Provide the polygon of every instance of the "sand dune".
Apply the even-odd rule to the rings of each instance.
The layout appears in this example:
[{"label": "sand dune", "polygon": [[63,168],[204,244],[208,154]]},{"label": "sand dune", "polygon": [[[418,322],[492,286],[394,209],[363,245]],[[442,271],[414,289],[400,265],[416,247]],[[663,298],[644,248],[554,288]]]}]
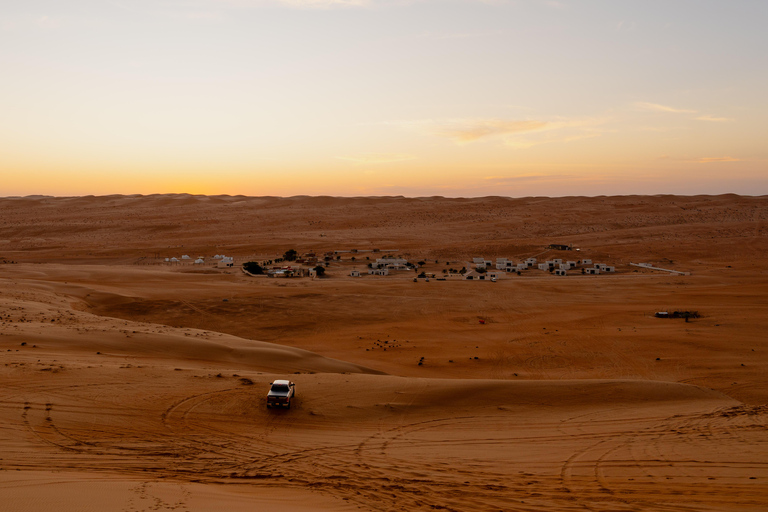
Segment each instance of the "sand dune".
[{"label": "sand dune", "polygon": [[[768,247],[768,199],[739,196],[481,199],[197,196],[179,195],[0,199],[0,445],[0,490],[4,510],[330,510],[632,510],[759,511],[768,503],[768,363],[765,254]],[[552,242],[573,243],[579,255],[617,265],[617,275],[556,277],[541,271],[491,282],[413,281],[413,274],[352,278],[348,271],[365,268],[377,247],[423,262],[428,273],[465,265],[471,256],[548,258],[575,255],[545,249]],[[288,248],[319,252],[358,249],[330,262],[327,278],[286,280],[247,277],[237,269],[215,269],[210,256],[225,253],[239,259],[276,257]],[[265,391],[275,377],[296,381],[298,396],[291,410],[266,410]],[[659,309],[697,310],[702,316],[689,322],[653,317]],[[206,265],[166,265],[164,257],[206,255]],[[680,276],[629,266],[639,260],[692,273]]]}]

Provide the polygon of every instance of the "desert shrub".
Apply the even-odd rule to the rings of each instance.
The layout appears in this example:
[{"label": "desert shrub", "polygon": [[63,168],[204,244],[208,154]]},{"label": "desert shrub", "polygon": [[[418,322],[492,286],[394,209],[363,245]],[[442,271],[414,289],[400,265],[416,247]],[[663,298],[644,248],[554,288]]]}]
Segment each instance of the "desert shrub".
[{"label": "desert shrub", "polygon": [[675,311],[669,316],[672,318],[700,318],[698,311]]},{"label": "desert shrub", "polygon": [[263,267],[256,262],[251,261],[243,263],[243,269],[250,273],[255,275],[259,275],[264,274]]}]

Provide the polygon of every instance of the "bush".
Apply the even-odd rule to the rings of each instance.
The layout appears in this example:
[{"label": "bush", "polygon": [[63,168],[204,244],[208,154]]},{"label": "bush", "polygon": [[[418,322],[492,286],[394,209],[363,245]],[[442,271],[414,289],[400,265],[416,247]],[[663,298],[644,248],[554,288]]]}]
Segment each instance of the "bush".
[{"label": "bush", "polygon": [[243,269],[251,274],[258,275],[264,274],[264,271],[261,265],[256,262],[249,262],[243,263]]},{"label": "bush", "polygon": [[292,249],[289,249],[284,253],[283,258],[284,260],[289,261],[295,261],[296,258],[298,254],[296,250]]},{"label": "bush", "polygon": [[318,278],[324,276],[325,272],[326,272],[324,267],[320,266],[316,266],[314,269]]}]

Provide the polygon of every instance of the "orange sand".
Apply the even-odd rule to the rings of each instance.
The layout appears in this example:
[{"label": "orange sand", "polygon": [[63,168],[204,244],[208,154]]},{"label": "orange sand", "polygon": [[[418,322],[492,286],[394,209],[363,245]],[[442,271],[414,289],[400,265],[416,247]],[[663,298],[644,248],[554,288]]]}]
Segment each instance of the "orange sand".
[{"label": "orange sand", "polygon": [[[592,510],[759,511],[768,503],[768,270],[768,199],[733,196],[528,199],[282,198],[208,197],[183,195],[0,199],[0,509],[13,511],[272,510]],[[427,273],[465,266],[472,257],[591,259],[617,266],[616,275],[556,277],[537,269],[492,282],[413,280],[414,272],[352,278],[348,273],[381,255],[374,248],[424,262]],[[322,280],[250,278],[237,269],[215,269],[213,254],[234,255],[237,261],[273,259],[291,247],[302,253],[344,250]],[[291,378],[299,395],[291,410],[266,410],[265,391],[273,378]],[[653,318],[656,310],[697,310],[702,317],[689,321]],[[205,265],[166,265],[164,257],[207,256]],[[681,276],[629,266],[629,261],[692,272]],[[572,244],[581,251],[547,251],[552,242]]]}]

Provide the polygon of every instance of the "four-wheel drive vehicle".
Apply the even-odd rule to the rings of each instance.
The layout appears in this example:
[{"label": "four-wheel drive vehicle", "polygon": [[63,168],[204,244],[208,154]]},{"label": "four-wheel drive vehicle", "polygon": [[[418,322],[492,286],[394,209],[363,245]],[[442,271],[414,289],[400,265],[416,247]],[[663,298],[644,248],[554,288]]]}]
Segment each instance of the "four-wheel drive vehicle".
[{"label": "four-wheel drive vehicle", "polygon": [[268,393],[267,398],[267,408],[278,406],[289,408],[295,395],[295,384],[287,380],[276,380],[270,384],[272,385]]}]

